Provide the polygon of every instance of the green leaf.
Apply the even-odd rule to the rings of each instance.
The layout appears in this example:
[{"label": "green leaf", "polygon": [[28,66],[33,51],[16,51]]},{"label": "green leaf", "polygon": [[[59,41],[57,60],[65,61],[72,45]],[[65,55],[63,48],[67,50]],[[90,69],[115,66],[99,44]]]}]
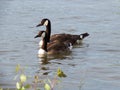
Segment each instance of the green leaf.
[{"label": "green leaf", "polygon": [[25,87],[23,85],[22,88],[19,90],[25,90]]},{"label": "green leaf", "polygon": [[30,84],[26,84],[28,85],[25,85],[26,90],[27,89],[31,87]]},{"label": "green leaf", "polygon": [[44,88],[46,89],[44,90],[51,90],[51,89],[49,84],[45,84]]},{"label": "green leaf", "polygon": [[3,90],[1,87],[0,90]]},{"label": "green leaf", "polygon": [[22,74],[20,76],[20,80],[23,84],[24,81],[25,83],[27,79],[26,75]]},{"label": "green leaf", "polygon": [[34,79],[35,83],[38,83],[39,79],[40,78],[36,75],[35,74]]},{"label": "green leaf", "polygon": [[20,65],[18,64],[15,69],[16,72],[19,72],[20,69]]},{"label": "green leaf", "polygon": [[21,88],[21,85],[18,81],[16,84],[16,88],[19,89]]},{"label": "green leaf", "polygon": [[59,67],[57,71],[57,76],[60,77],[66,77],[66,73],[65,75],[64,73]]}]

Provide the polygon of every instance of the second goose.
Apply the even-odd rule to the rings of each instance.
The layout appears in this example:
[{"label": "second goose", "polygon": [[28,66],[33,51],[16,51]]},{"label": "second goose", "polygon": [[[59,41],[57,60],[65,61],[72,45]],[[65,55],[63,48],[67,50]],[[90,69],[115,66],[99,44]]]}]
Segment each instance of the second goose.
[{"label": "second goose", "polygon": [[64,54],[62,55],[69,53],[71,52],[69,51],[73,48],[72,47],[71,43],[67,42],[61,42],[58,40],[56,40],[52,42],[47,43],[49,38],[48,37],[47,33],[44,31],[40,31],[35,37],[35,38],[40,37],[42,37],[42,40],[40,42],[41,46],[40,44],[40,50],[39,48],[38,55],[41,57],[43,57],[47,55],[47,54],[52,55],[59,55]]}]

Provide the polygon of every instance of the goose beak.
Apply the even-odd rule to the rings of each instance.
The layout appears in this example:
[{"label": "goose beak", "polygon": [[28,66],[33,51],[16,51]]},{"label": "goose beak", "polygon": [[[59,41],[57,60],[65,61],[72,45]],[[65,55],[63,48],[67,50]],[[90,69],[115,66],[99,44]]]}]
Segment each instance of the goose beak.
[{"label": "goose beak", "polygon": [[37,35],[33,38],[37,38],[41,36]]},{"label": "goose beak", "polygon": [[45,33],[45,31],[39,31],[39,32],[34,38],[40,37],[44,34],[42,33]]},{"label": "goose beak", "polygon": [[41,22],[40,25],[39,23],[36,27],[42,26]]}]

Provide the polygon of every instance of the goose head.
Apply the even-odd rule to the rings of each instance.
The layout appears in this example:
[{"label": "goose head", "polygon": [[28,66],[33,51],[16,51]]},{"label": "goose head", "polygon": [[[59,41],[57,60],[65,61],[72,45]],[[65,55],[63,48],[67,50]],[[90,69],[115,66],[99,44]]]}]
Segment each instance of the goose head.
[{"label": "goose head", "polygon": [[47,42],[50,42],[51,29],[51,23],[49,19],[45,18],[41,20],[41,21],[36,27],[42,26],[46,26],[47,39]]},{"label": "goose head", "polygon": [[45,18],[41,20],[41,22],[35,27],[43,26],[47,26],[51,23],[49,19]]},{"label": "goose head", "polygon": [[40,39],[39,45],[40,49],[43,45],[43,40],[48,41],[47,39],[48,39],[45,31],[39,31],[39,33],[33,38],[36,38],[41,37],[42,39],[41,41]]},{"label": "goose head", "polygon": [[39,32],[34,38],[42,37],[43,39],[45,37],[45,33],[44,32],[46,31],[39,31]]}]

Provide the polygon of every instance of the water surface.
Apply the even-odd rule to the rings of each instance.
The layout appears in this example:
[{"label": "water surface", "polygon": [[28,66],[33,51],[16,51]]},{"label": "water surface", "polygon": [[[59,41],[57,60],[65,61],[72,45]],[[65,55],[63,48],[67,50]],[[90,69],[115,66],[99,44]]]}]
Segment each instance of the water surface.
[{"label": "water surface", "polygon": [[[26,67],[25,73],[30,76],[33,76],[37,74],[43,77],[54,77],[56,70],[60,67],[67,75],[57,87],[55,87],[55,90],[81,90],[97,90],[119,90],[120,88],[120,57],[120,23],[119,25],[120,19],[120,0],[57,0],[59,1],[53,0],[52,1],[46,0],[1,0],[0,3],[0,87],[5,88],[15,88],[16,81],[12,80],[16,74],[15,71],[15,66],[19,63],[22,67]],[[43,18],[49,18],[52,23],[52,34],[57,33],[66,33],[77,34],[81,33],[86,32],[90,33],[90,36],[83,41],[83,44],[73,49],[71,54],[63,58],[58,58],[46,60],[46,62],[42,62],[42,59],[37,57],[38,45],[39,39],[34,39],[34,37],[38,32],[40,30],[45,29],[44,27],[38,28],[35,27],[40,21]],[[48,70],[44,70],[43,68],[44,67]],[[49,75],[42,75],[46,73]],[[32,84],[32,77],[30,81]]]}]

